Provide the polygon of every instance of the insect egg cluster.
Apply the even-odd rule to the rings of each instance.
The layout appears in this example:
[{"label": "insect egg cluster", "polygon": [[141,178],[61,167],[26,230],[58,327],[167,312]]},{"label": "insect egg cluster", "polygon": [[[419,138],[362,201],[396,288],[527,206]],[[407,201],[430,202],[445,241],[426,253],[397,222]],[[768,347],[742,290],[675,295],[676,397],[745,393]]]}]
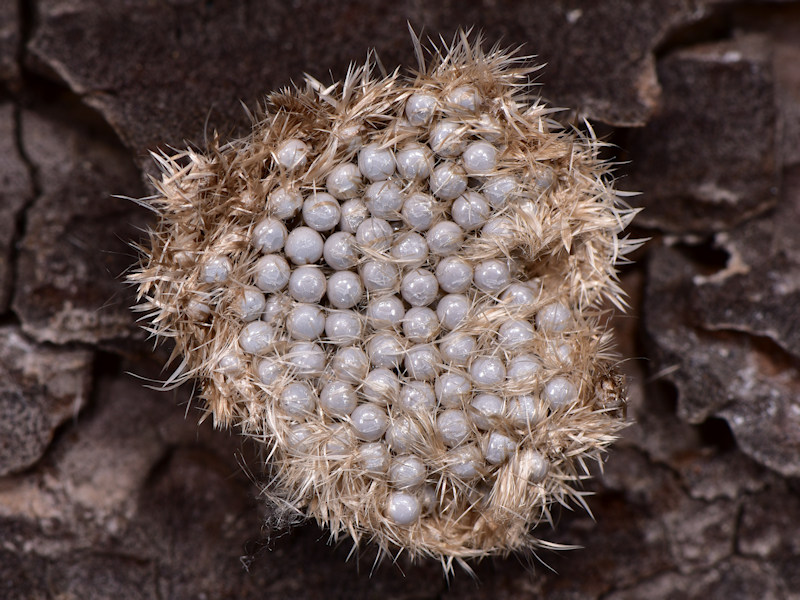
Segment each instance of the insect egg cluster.
[{"label": "insect egg cluster", "polygon": [[614,263],[635,245],[618,236],[633,216],[609,186],[595,139],[561,129],[545,105],[525,95],[530,67],[510,54],[459,39],[411,75],[373,76],[371,64],[352,69],[343,83],[326,88],[309,77],[304,88],[271,94],[265,114],[247,138],[199,151],[158,157],[164,172],[151,206],[161,215],[134,279],[154,333],[173,338],[185,365],[178,378],[200,378],[204,403],[219,425],[234,426],[266,446],[273,484],[269,492],[285,507],[314,518],[338,533],[374,540],[387,553],[399,548],[448,561],[533,547],[541,544],[530,529],[549,516],[550,505],[581,498],[574,484],[589,474],[585,462],[597,459],[622,425],[624,396],[601,315],[603,301],[621,304]]}]

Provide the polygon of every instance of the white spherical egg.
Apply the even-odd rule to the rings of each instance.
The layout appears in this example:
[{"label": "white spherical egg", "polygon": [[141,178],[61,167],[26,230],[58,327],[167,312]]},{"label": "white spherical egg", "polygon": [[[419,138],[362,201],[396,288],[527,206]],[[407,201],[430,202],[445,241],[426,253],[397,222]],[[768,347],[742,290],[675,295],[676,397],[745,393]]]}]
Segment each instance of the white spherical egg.
[{"label": "white spherical egg", "polygon": [[446,94],[446,100],[449,106],[465,111],[474,112],[478,109],[482,102],[481,97],[477,89],[471,85],[463,85],[455,88]]},{"label": "white spherical egg", "polygon": [[402,344],[394,335],[387,333],[379,333],[370,339],[367,345],[367,353],[373,367],[396,368],[401,361],[404,353],[404,348]]},{"label": "white spherical egg", "polygon": [[350,416],[351,424],[356,435],[360,440],[371,442],[376,441],[382,437],[388,426],[389,420],[384,409],[372,403],[366,403],[356,407]]},{"label": "white spherical egg", "polygon": [[312,439],[315,431],[307,424],[302,423],[291,426],[287,437],[287,445],[292,453],[299,455],[303,455],[312,451],[313,447]]},{"label": "white spherical egg", "polygon": [[293,189],[284,187],[278,187],[268,195],[267,207],[269,214],[278,219],[283,220],[290,219],[297,215],[301,208],[303,203],[302,195],[297,191]]},{"label": "white spherical egg", "polygon": [[401,210],[401,215],[406,224],[411,228],[417,231],[427,231],[433,223],[435,217],[434,206],[434,200],[430,195],[418,192],[411,195],[406,199]]},{"label": "white spherical egg", "polygon": [[481,229],[481,239],[492,240],[496,243],[501,244],[508,244],[513,242],[516,235],[517,228],[513,221],[508,217],[504,216],[500,216],[489,219]]},{"label": "white spherical egg", "polygon": [[434,161],[431,150],[426,146],[419,144],[410,144],[403,147],[396,155],[397,171],[403,178],[411,180],[425,179],[430,176]]},{"label": "white spherical egg", "polygon": [[462,294],[448,294],[440,299],[437,305],[436,313],[440,323],[443,328],[450,330],[456,329],[464,320],[468,315],[471,307],[471,303],[468,297]]},{"label": "white spherical egg", "polygon": [[480,475],[481,466],[483,466],[483,458],[478,448],[472,445],[463,445],[448,451],[446,459],[448,471],[456,477],[464,481],[468,481],[473,479]]},{"label": "white spherical egg", "polygon": [[389,479],[394,486],[401,489],[419,486],[424,482],[426,474],[426,469],[424,463],[417,457],[413,455],[408,455],[404,456],[398,456],[393,459],[389,468]]},{"label": "white spherical egg", "polygon": [[496,209],[503,208],[507,203],[518,191],[519,185],[516,179],[510,175],[496,175],[488,177],[482,189],[482,193],[491,206]]},{"label": "white spherical egg", "polygon": [[469,372],[473,382],[476,386],[487,387],[496,386],[502,383],[506,376],[506,370],[502,360],[500,358],[492,356],[481,356],[475,358],[470,365]]},{"label": "white spherical egg", "polygon": [[464,242],[464,233],[460,226],[451,221],[440,221],[432,226],[427,232],[426,237],[427,243],[430,250],[433,254],[444,256],[451,255],[461,250]]},{"label": "white spherical egg", "polygon": [[348,416],[356,407],[358,398],[355,390],[351,384],[341,381],[335,380],[326,384],[322,389],[320,396],[320,406],[329,416],[340,418]]},{"label": "white spherical egg", "polygon": [[429,142],[431,149],[438,155],[445,158],[453,158],[459,156],[464,150],[467,144],[464,140],[465,128],[462,124],[455,121],[441,120],[434,125],[431,131]]},{"label": "white spherical egg", "polygon": [[362,136],[362,126],[359,122],[344,123],[337,132],[337,138],[343,148],[349,152],[356,150],[363,143]]},{"label": "white spherical egg", "polygon": [[476,339],[472,336],[464,333],[451,333],[442,338],[439,343],[442,358],[446,364],[461,366],[467,365],[477,345]]},{"label": "white spherical egg", "polygon": [[516,444],[512,439],[505,435],[494,430],[490,434],[485,446],[484,455],[487,462],[493,465],[497,465],[501,464],[507,460],[508,456],[514,452],[516,448]]},{"label": "white spherical egg", "polygon": [[325,294],[326,288],[326,281],[325,276],[321,270],[315,266],[302,266],[295,269],[291,274],[289,281],[289,293],[297,302],[314,303],[318,303]]},{"label": "white spherical egg", "polygon": [[436,487],[432,484],[424,484],[418,493],[420,501],[424,512],[429,513],[437,509],[439,505],[439,500]]},{"label": "white spherical egg", "polygon": [[473,127],[474,134],[482,139],[492,143],[499,141],[503,136],[503,127],[499,121],[491,115],[485,113],[480,115],[478,121]]},{"label": "white spherical egg", "polygon": [[421,513],[421,506],[419,501],[416,496],[407,492],[400,491],[389,494],[386,503],[386,515],[388,519],[398,526],[410,526],[418,521]]},{"label": "white spherical egg", "polygon": [[543,395],[550,405],[554,410],[568,405],[578,400],[578,393],[574,384],[565,377],[560,376],[552,379],[545,384]]},{"label": "white spherical egg", "polygon": [[462,167],[450,161],[443,163],[435,168],[430,177],[429,183],[432,193],[438,198],[442,200],[453,200],[462,194],[467,189],[467,176]]},{"label": "white spherical egg", "polygon": [[383,219],[394,220],[399,219],[401,209],[404,202],[404,197],[400,188],[394,181],[387,180],[374,182],[367,187],[365,195],[365,203],[372,216]]},{"label": "white spherical egg", "polygon": [[[187,304],[185,311],[186,315],[191,319],[196,321],[203,322],[210,316],[211,310],[208,304],[195,298],[191,298]],[[240,313],[245,321],[251,320],[253,319],[244,318],[245,313],[242,305],[245,301],[244,297],[240,302]],[[257,318],[257,315],[252,318]]]},{"label": "white spherical egg", "polygon": [[525,429],[529,428],[537,423],[545,416],[546,412],[539,404],[534,396],[527,394],[515,398],[509,403],[508,417],[510,422],[516,427]]},{"label": "white spherical egg", "polygon": [[217,363],[217,370],[224,375],[231,377],[240,376],[244,369],[244,362],[237,352],[227,352],[220,357]]},{"label": "white spherical egg", "polygon": [[289,266],[285,259],[279,255],[274,254],[261,257],[255,264],[255,283],[258,288],[265,292],[270,293],[278,292],[288,284],[291,271]]},{"label": "white spherical egg", "polygon": [[520,283],[512,283],[509,287],[504,290],[501,296],[501,300],[511,305],[519,306],[530,305],[536,300],[536,295],[532,289],[528,286]]},{"label": "white spherical egg", "polygon": [[375,292],[387,290],[391,290],[397,286],[399,282],[399,274],[396,266],[390,262],[382,261],[368,260],[362,266],[360,271],[363,282],[366,289],[371,292]]},{"label": "white spherical egg", "polygon": [[338,200],[330,194],[323,192],[316,192],[304,201],[302,212],[303,219],[306,225],[316,231],[323,232],[332,230],[339,223],[341,215],[340,206]]},{"label": "white spherical egg", "polygon": [[343,232],[355,234],[360,224],[369,217],[369,211],[362,199],[354,198],[343,203],[340,208],[341,214],[339,225],[339,229]]},{"label": "white spherical egg", "polygon": [[535,189],[539,194],[543,194],[550,190],[557,181],[557,177],[553,169],[548,166],[540,166],[534,178]]},{"label": "white spherical egg", "polygon": [[233,268],[233,266],[229,258],[222,256],[212,256],[204,262],[201,268],[201,280],[206,283],[220,283],[227,280]]},{"label": "white spherical egg", "polygon": [[396,453],[403,453],[412,452],[418,446],[424,445],[424,436],[422,430],[416,421],[409,415],[399,415],[392,420],[385,434],[386,442],[391,450]]},{"label": "white spherical egg", "polygon": [[399,396],[400,392],[400,382],[396,374],[392,371],[386,368],[378,368],[370,371],[363,380],[360,391],[363,397],[372,402],[383,404],[393,404]]},{"label": "white spherical egg", "polygon": [[253,230],[252,239],[253,247],[266,254],[276,253],[282,249],[288,234],[286,227],[282,222],[276,219],[268,217],[259,222]]},{"label": "white spherical egg", "polygon": [[279,145],[275,153],[275,158],[279,165],[289,170],[291,170],[305,166],[309,149],[307,145],[303,141],[296,139],[288,139]]},{"label": "white spherical egg", "polygon": [[462,375],[454,372],[442,373],[437,378],[434,387],[435,394],[439,403],[446,408],[461,408],[470,395],[472,390],[471,381]]},{"label": "white spherical egg", "polygon": [[490,213],[489,206],[479,192],[467,191],[457,198],[453,204],[451,211],[453,221],[459,225],[463,230],[470,231],[476,229],[485,223]]},{"label": "white spherical egg", "polygon": [[256,369],[259,381],[263,384],[269,386],[273,384],[281,378],[285,371],[284,365],[278,360],[273,357],[265,357],[258,361]]},{"label": "white spherical egg", "polygon": [[572,348],[570,344],[566,342],[560,343],[554,342],[556,341],[552,339],[548,345],[548,354],[553,357],[563,366],[569,366],[572,362]]},{"label": "white spherical egg", "polygon": [[251,354],[262,354],[271,348],[274,342],[276,337],[274,328],[268,324],[262,321],[253,321],[244,326],[241,331],[238,338],[240,348],[245,352]]},{"label": "white spherical egg", "polygon": [[334,376],[338,379],[356,385],[361,384],[369,369],[369,362],[365,353],[359,347],[353,346],[349,346],[338,349],[331,362],[331,369]]},{"label": "white spherical egg", "polygon": [[504,402],[499,396],[489,393],[484,393],[476,396],[471,403],[471,408],[472,420],[478,428],[485,431],[491,429],[495,424],[497,419],[502,416],[505,407]]},{"label": "white spherical egg", "polygon": [[375,329],[390,327],[394,327],[401,322],[405,314],[405,307],[401,299],[395,295],[381,295],[370,299],[367,305],[366,313],[368,322]]},{"label": "white spherical egg", "polygon": [[510,360],[507,367],[507,377],[508,381],[514,384],[527,383],[532,384],[541,368],[539,360],[532,354],[527,353],[515,357]]},{"label": "white spherical egg", "polygon": [[358,461],[359,465],[369,474],[379,475],[387,472],[391,459],[387,446],[382,442],[372,442],[368,443],[363,443],[359,445],[357,453]]},{"label": "white spherical egg", "polygon": [[501,345],[507,348],[516,348],[532,342],[536,336],[533,326],[528,321],[517,319],[511,319],[503,322],[498,329],[498,340]]},{"label": "white spherical egg", "polygon": [[448,293],[464,293],[469,289],[472,283],[473,271],[472,267],[462,258],[458,256],[447,256],[440,261],[437,266],[435,272],[436,277],[442,290]]},{"label": "white spherical egg", "polygon": [[[433,381],[438,373],[441,358],[435,346],[423,344],[414,346],[408,349],[404,361],[404,365],[409,376],[417,380],[424,381]],[[433,399],[433,393],[431,390],[431,399]]]},{"label": "white spherical egg", "polygon": [[288,366],[296,377],[303,378],[317,377],[324,371],[326,364],[326,354],[318,344],[309,342],[297,342],[292,345],[285,357]]},{"label": "white spherical egg", "polygon": [[321,258],[324,246],[324,242],[319,232],[309,227],[300,226],[294,229],[288,234],[284,249],[285,254],[295,265],[303,265],[316,263]]},{"label": "white spherical egg", "polygon": [[344,200],[356,197],[359,193],[362,179],[357,165],[350,163],[345,163],[334,166],[329,173],[326,179],[326,187],[329,194],[340,200]]},{"label": "white spherical egg", "polygon": [[276,326],[284,322],[287,315],[293,305],[293,302],[288,295],[281,293],[272,293],[267,299],[265,308],[262,316],[262,320],[272,325]]},{"label": "white spherical egg", "polygon": [[311,386],[304,382],[295,382],[287,385],[281,392],[279,398],[279,403],[282,408],[289,416],[297,418],[305,417],[315,410],[317,399],[317,394]]},{"label": "white spherical egg", "polygon": [[497,149],[491,144],[485,141],[477,141],[469,144],[464,151],[462,155],[462,162],[467,173],[471,175],[482,175],[490,173],[496,168],[497,162]]},{"label": "white spherical egg", "polygon": [[387,250],[391,245],[393,234],[392,226],[386,220],[376,217],[372,217],[364,220],[358,227],[356,234],[356,241],[362,246],[371,248],[376,251],[380,251]]},{"label": "white spherical egg", "polygon": [[438,281],[433,273],[424,269],[416,269],[409,272],[403,277],[400,287],[400,292],[404,300],[414,307],[430,305],[435,299],[438,293]]},{"label": "white spherical egg", "polygon": [[335,344],[347,344],[352,343],[360,338],[362,334],[362,322],[361,318],[356,312],[348,310],[332,311],[327,315],[325,323],[325,333],[328,341]]},{"label": "white spherical egg", "polygon": [[542,308],[536,315],[536,326],[541,331],[551,333],[564,332],[572,323],[572,315],[570,310],[567,306],[560,302],[554,302]]},{"label": "white spherical egg", "polygon": [[252,321],[260,317],[266,309],[266,299],[261,290],[255,287],[247,286],[242,289],[237,306],[237,310],[243,321],[248,322]]},{"label": "white spherical egg", "polygon": [[408,340],[415,343],[426,343],[432,339],[438,333],[439,327],[439,320],[435,312],[427,307],[413,307],[405,313],[405,317],[402,319],[403,333]]},{"label": "white spherical egg", "polygon": [[476,266],[474,271],[473,280],[478,288],[485,292],[492,293],[496,293],[500,291],[510,283],[510,274],[507,262],[497,259],[490,259],[481,262]]},{"label": "white spherical egg", "polygon": [[436,399],[434,390],[428,382],[413,380],[405,383],[401,389],[398,404],[404,410],[415,413],[432,411],[436,405]]},{"label": "white spherical egg", "polygon": [[527,463],[526,466],[529,473],[528,480],[533,483],[538,483],[544,480],[550,469],[550,462],[542,453],[535,451],[530,451],[525,454],[523,460]]},{"label": "white spherical egg", "polygon": [[339,309],[345,309],[352,308],[360,302],[364,294],[364,290],[361,277],[356,273],[349,271],[337,271],[330,276],[327,286],[327,296],[331,305]]},{"label": "white spherical egg", "polygon": [[447,446],[452,447],[457,446],[468,438],[470,433],[470,427],[468,419],[463,411],[456,409],[448,409],[439,414],[436,420],[436,431],[442,440]]},{"label": "white spherical egg", "polygon": [[427,124],[431,119],[437,107],[437,101],[436,97],[429,93],[423,92],[416,92],[409,97],[406,103],[405,110],[406,117],[411,125],[416,126],[421,126]]},{"label": "white spherical egg", "polygon": [[362,175],[371,181],[378,181],[387,179],[395,172],[395,160],[393,152],[387,148],[382,148],[377,144],[368,144],[359,151],[358,158],[358,166]]},{"label": "white spherical egg", "polygon": [[335,270],[346,270],[352,268],[358,263],[359,257],[358,249],[355,237],[350,233],[338,231],[329,236],[324,242],[323,251],[323,256],[327,264]]},{"label": "white spherical egg", "polygon": [[354,435],[352,430],[347,424],[341,423],[331,425],[329,435],[324,447],[324,453],[326,458],[340,460],[347,458],[351,455],[354,441]]},{"label": "white spherical egg", "polygon": [[429,252],[428,246],[425,238],[418,233],[412,231],[400,235],[393,243],[390,254],[399,263],[403,266],[410,267],[418,267],[425,263],[428,258]]},{"label": "white spherical egg", "polygon": [[319,306],[312,304],[300,304],[292,308],[287,317],[286,322],[286,327],[289,333],[295,340],[306,341],[310,341],[319,338],[324,331],[325,321],[325,317],[323,312]]}]

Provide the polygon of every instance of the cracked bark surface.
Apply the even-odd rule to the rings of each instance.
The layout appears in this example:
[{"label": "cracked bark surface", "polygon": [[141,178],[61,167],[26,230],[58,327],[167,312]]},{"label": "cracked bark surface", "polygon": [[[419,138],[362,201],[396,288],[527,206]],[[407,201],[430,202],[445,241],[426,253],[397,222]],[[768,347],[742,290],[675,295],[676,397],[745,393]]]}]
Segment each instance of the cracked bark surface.
[{"label": "cracked bark surface", "polygon": [[2,171],[0,175],[0,311],[5,312],[11,300],[14,272],[14,245],[17,234],[19,218],[25,205],[31,200],[33,192],[32,183],[28,169],[17,148],[17,121],[14,104],[8,102],[0,103],[0,157],[2,157]]},{"label": "cracked bark surface", "polygon": [[[800,3],[695,0],[475,2],[265,2],[24,0],[0,4],[0,541],[0,598],[472,598],[477,599],[800,598],[800,235]],[[414,65],[405,22],[428,35],[450,37],[459,24],[480,27],[488,42],[521,43],[547,65],[539,77],[546,98],[592,119],[619,149],[623,188],[643,190],[638,234],[653,237],[621,275],[633,309],[614,321],[629,376],[631,425],[613,449],[603,472],[587,485],[593,516],[562,510],[553,531],[542,527],[542,537],[581,549],[475,564],[479,584],[461,572],[448,584],[438,564],[384,563],[374,571],[369,548],[347,561],[349,546],[328,547],[326,534],[310,523],[290,530],[268,528],[256,478],[261,458],[235,435],[200,425],[187,388],[165,393],[146,388],[147,380],[163,378],[164,351],[151,352],[128,309],[133,299],[118,277],[135,258],[126,245],[151,218],[144,209],[111,195],[143,196],[148,148],[191,140],[202,144],[204,130],[235,133],[246,123],[238,100],[253,107],[264,94],[306,71],[322,79],[376,46],[385,65]]]},{"label": "cracked bark surface", "polygon": [[17,59],[17,54],[22,36],[19,9],[20,5],[13,2],[8,2],[0,6],[0,80],[7,81],[15,79],[19,73],[19,67]]}]

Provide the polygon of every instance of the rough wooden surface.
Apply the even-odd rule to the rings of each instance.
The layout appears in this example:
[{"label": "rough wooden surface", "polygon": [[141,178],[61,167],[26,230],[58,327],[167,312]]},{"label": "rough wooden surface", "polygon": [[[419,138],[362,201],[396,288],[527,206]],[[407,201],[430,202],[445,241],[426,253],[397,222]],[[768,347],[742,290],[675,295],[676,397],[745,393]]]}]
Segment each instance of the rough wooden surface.
[{"label": "rough wooden surface", "polygon": [[[672,0],[422,2],[210,1],[8,0],[0,9],[0,598],[532,598],[579,599],[800,598],[800,135],[800,2]],[[653,238],[621,274],[633,309],[615,320],[629,375],[633,424],[610,454],[604,473],[591,483],[593,516],[563,511],[548,539],[583,546],[574,551],[530,557],[486,561],[475,566],[478,582],[460,572],[449,584],[437,564],[382,564],[373,574],[369,551],[347,561],[348,546],[329,547],[326,534],[310,524],[287,531],[265,527],[268,515],[258,499],[258,456],[232,434],[201,425],[187,389],[166,393],[149,390],[143,378],[159,378],[163,351],[153,354],[127,308],[133,300],[119,277],[135,258],[127,245],[151,219],[145,210],[111,195],[144,196],[149,148],[202,140],[207,131],[236,134],[247,124],[240,102],[253,107],[264,94],[307,72],[324,79],[376,47],[385,65],[414,64],[405,21],[426,35],[450,38],[458,26],[476,25],[490,43],[519,44],[547,65],[539,77],[545,98],[589,118],[618,149],[620,187],[644,191],[633,201],[644,207],[636,233]]]}]

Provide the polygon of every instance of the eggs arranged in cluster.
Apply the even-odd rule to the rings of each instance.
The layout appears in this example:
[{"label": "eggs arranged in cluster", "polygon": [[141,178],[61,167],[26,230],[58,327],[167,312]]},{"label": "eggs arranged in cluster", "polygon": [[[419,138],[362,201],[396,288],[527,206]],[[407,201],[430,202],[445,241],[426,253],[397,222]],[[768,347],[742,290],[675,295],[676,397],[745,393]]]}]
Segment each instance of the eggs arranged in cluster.
[{"label": "eggs arranged in cluster", "polygon": [[569,483],[584,476],[574,468],[606,447],[621,424],[617,410],[624,400],[607,353],[608,335],[598,318],[601,299],[619,300],[613,263],[627,248],[616,236],[631,217],[604,182],[593,142],[558,130],[541,103],[526,104],[515,96],[522,71],[503,53],[485,55],[465,45],[417,79],[372,79],[366,67],[337,98],[310,79],[308,91],[272,96],[275,113],[256,125],[252,135],[208,156],[188,153],[162,161],[166,170],[158,203],[163,219],[154,238],[149,262],[136,276],[147,309],[156,309],[155,331],[175,338],[189,365],[187,376],[200,376],[207,405],[219,423],[236,425],[269,447],[279,495],[289,505],[355,537],[367,534],[385,549],[396,545],[437,557],[475,556],[532,545],[528,528],[574,492]]},{"label": "eggs arranged in cluster", "polygon": [[[504,462],[522,438],[509,433],[515,426],[525,433],[546,412],[577,401],[579,383],[556,370],[540,390],[541,357],[535,350],[545,348],[566,366],[571,362],[568,337],[561,334],[574,328],[571,308],[558,300],[531,311],[542,293],[540,281],[520,279],[525,275],[506,254],[514,242],[520,184],[514,175],[494,175],[503,149],[479,137],[465,135],[458,121],[433,118],[438,99],[423,93],[411,95],[404,109],[410,124],[428,128],[428,144],[413,143],[399,148],[365,144],[351,161],[333,166],[323,188],[306,193],[280,186],[269,194],[264,217],[252,229],[251,244],[262,254],[253,267],[252,287],[243,290],[239,347],[263,385],[269,388],[292,427],[291,451],[307,451],[308,421],[324,419],[336,436],[319,449],[328,458],[344,451],[366,453],[362,461],[368,471],[388,477],[397,491],[387,498],[387,516],[404,526],[419,518],[422,508],[421,487],[444,460],[453,476],[465,481],[481,476]],[[301,139],[288,139],[275,150],[275,161],[287,171],[307,165],[309,148]],[[434,431],[449,453],[426,466],[431,454],[421,435],[424,421],[434,422]],[[475,113],[481,100],[475,88],[466,85],[451,92],[458,108]],[[206,280],[224,283],[216,256],[205,266]],[[471,240],[485,242],[480,260],[464,252]],[[499,309],[500,319],[483,323],[487,309]]]}]

